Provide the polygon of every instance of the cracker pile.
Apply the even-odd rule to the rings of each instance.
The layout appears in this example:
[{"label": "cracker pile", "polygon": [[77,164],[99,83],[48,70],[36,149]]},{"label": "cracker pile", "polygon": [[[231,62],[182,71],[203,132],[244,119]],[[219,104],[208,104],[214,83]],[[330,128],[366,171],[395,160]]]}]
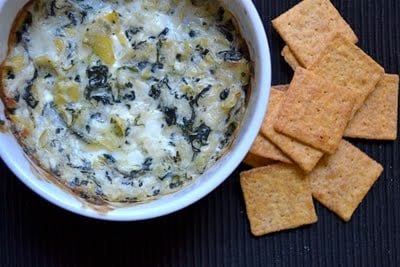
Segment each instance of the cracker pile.
[{"label": "cracker pile", "polygon": [[399,75],[385,74],[384,69],[356,45],[358,37],[329,0],[303,0],[271,22],[286,44],[281,54],[294,71],[294,77],[289,85],[272,86],[268,108],[261,130],[244,162],[255,168],[241,173],[240,180],[252,233],[257,236],[314,223],[318,220],[311,198],[314,198],[345,221],[349,221],[356,209],[383,171],[382,166],[342,137],[381,140],[396,140],[397,134],[399,80]]}]

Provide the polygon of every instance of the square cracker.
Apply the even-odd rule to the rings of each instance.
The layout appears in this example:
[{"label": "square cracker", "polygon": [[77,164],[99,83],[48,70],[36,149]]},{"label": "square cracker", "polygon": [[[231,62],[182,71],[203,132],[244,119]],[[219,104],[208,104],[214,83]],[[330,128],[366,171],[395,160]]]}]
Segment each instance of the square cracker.
[{"label": "square cracker", "polygon": [[345,131],[344,136],[348,137],[359,138],[383,140],[395,140],[397,137],[398,111],[399,79],[398,75],[385,74],[374,91],[370,94],[362,107],[358,111],[348,125]]},{"label": "square cracker", "polygon": [[354,92],[356,95],[356,103],[353,111],[353,115],[361,107],[368,96],[375,88],[377,84],[381,79],[384,73],[384,69],[358,47],[339,35],[337,35],[327,46],[313,65],[309,69],[318,75],[339,86],[343,86]]},{"label": "square cracker", "polygon": [[317,220],[317,216],[314,207],[310,187],[310,182],[308,178],[304,177],[300,169],[292,165],[279,163],[240,173],[240,181],[246,206],[247,215],[249,219],[251,231],[254,235],[258,236],[287,229],[295,228],[303,225],[315,223]]},{"label": "square cracker", "polygon": [[281,104],[279,112],[274,124],[275,130],[296,139],[313,147],[328,153],[333,154],[337,148],[341,140],[346,127],[351,117],[355,99],[352,92],[345,87],[337,86],[305,69],[298,67],[284,99]]},{"label": "square cracker", "polygon": [[302,67],[300,63],[296,58],[293,53],[287,45],[282,49],[281,54],[284,58],[285,60],[290,66],[293,70],[296,70],[297,67]]},{"label": "square cracker", "polygon": [[355,43],[359,40],[351,28],[341,16],[338,11],[329,0],[304,0],[299,3],[272,21],[274,27],[289,47],[302,66],[308,67],[313,63],[329,41],[338,33],[351,42]]},{"label": "square cracker", "polygon": [[266,138],[263,136],[259,134],[256,138],[250,150],[250,152],[254,155],[259,156],[263,158],[270,159],[275,161],[279,161],[287,163],[293,163],[288,157],[284,155],[282,151],[272,143]]},{"label": "square cracker", "polygon": [[348,142],[343,140],[340,145],[336,153],[332,155],[325,155],[314,170],[309,175],[311,182],[312,193],[315,199],[332,211],[345,221],[349,221],[352,215],[360,203],[383,171],[383,167],[357,148]]},{"label": "square cracker", "polygon": [[244,163],[254,168],[266,166],[276,162],[273,160],[256,155],[249,152],[244,159],[243,162]]},{"label": "square cracker", "polygon": [[[300,168],[307,172],[311,171],[323,155],[323,152],[313,148],[295,140],[292,138],[285,135],[279,133],[275,131],[273,125],[279,109],[281,102],[285,95],[285,91],[276,89],[275,85],[271,90],[267,113],[264,119],[261,129],[261,133],[266,136],[269,140],[277,146],[297,164],[298,164]],[[288,85],[282,88],[288,88]]]}]

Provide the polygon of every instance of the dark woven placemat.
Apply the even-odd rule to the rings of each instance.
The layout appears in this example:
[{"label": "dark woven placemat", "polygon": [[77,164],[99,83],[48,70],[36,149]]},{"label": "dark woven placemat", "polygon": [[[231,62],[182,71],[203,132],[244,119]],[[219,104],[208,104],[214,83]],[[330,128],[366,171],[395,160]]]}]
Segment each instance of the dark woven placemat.
[{"label": "dark woven placemat", "polygon": [[[316,202],[319,222],[314,225],[257,238],[250,234],[239,183],[239,172],[249,168],[243,164],[219,188],[197,203],[175,214],[149,221],[128,223],[115,223],[92,220],[72,214],[50,204],[26,188],[1,161],[0,196],[0,266],[102,266],[106,264],[113,266],[293,266],[400,266],[400,142],[384,142],[352,140],[355,145],[384,165],[385,171],[360,206],[349,223],[344,223]],[[335,5],[354,29],[360,39],[359,45],[385,68],[388,73],[398,73],[400,69],[400,0],[332,0]],[[262,17],[270,42],[273,71],[273,84],[289,82],[293,73],[280,56],[283,43],[272,29],[270,20],[295,4],[297,0],[261,0],[254,1]]]}]

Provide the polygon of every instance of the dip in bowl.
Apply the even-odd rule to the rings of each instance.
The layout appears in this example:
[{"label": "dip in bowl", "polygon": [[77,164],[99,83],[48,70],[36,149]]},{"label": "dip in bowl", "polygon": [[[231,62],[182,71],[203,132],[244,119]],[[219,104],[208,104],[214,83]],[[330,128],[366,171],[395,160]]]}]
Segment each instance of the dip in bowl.
[{"label": "dip in bowl", "polygon": [[[270,77],[268,49],[264,31],[252,4],[246,1],[232,1],[225,3],[210,1],[102,1],[98,0],[74,1],[40,1],[29,2],[20,12],[11,30],[7,55],[2,65],[1,89],[7,132],[2,134],[0,142],[4,142],[1,153],[4,160],[17,175],[34,190],[51,201],[69,210],[88,216],[113,220],[139,220],[167,214],[192,203],[212,190],[226,178],[240,162],[247,152],[259,129],[266,107]],[[1,11],[15,8],[14,3],[6,2]],[[13,20],[10,16],[8,21],[0,25],[5,28]]]}]

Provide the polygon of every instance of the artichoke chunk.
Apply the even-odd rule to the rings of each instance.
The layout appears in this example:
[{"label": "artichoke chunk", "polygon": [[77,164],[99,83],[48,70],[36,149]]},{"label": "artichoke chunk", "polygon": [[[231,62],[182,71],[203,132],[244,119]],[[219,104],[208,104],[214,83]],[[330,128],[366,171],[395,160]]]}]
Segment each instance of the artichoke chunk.
[{"label": "artichoke chunk", "polygon": [[85,34],[85,37],[83,43],[91,48],[95,54],[99,57],[101,61],[108,65],[112,65],[114,64],[116,59],[115,58],[113,48],[113,42],[110,36],[103,32],[99,31],[94,31],[96,32],[90,32]]},{"label": "artichoke chunk", "polygon": [[39,147],[43,148],[47,146],[48,146],[51,141],[51,137],[48,130],[46,129],[45,129],[40,136],[38,140],[38,143]]},{"label": "artichoke chunk", "polygon": [[55,38],[54,42],[54,46],[56,47],[58,54],[60,54],[64,51],[66,46],[65,45],[64,41],[60,38],[59,37]]},{"label": "artichoke chunk", "polygon": [[68,102],[78,102],[80,98],[80,88],[78,83],[74,81],[66,80],[61,80],[57,81],[53,88],[53,93],[55,97],[55,103],[59,105],[61,104],[65,104]]},{"label": "artichoke chunk", "polygon": [[111,118],[111,122],[113,125],[113,129],[115,134],[119,137],[121,137],[125,136],[125,121],[118,116],[113,115]]},{"label": "artichoke chunk", "polygon": [[105,15],[104,18],[105,20],[114,26],[116,31],[119,32],[120,30],[119,14],[114,10],[113,11]]},{"label": "artichoke chunk", "polygon": [[25,58],[23,54],[22,54],[15,56],[7,60],[6,65],[7,67],[11,67],[15,72],[17,72],[21,71],[23,66],[24,66],[25,60]]},{"label": "artichoke chunk", "polygon": [[57,74],[58,72],[56,64],[49,56],[39,56],[34,59],[34,64],[35,62],[36,67],[44,69],[49,71],[50,72]]}]

